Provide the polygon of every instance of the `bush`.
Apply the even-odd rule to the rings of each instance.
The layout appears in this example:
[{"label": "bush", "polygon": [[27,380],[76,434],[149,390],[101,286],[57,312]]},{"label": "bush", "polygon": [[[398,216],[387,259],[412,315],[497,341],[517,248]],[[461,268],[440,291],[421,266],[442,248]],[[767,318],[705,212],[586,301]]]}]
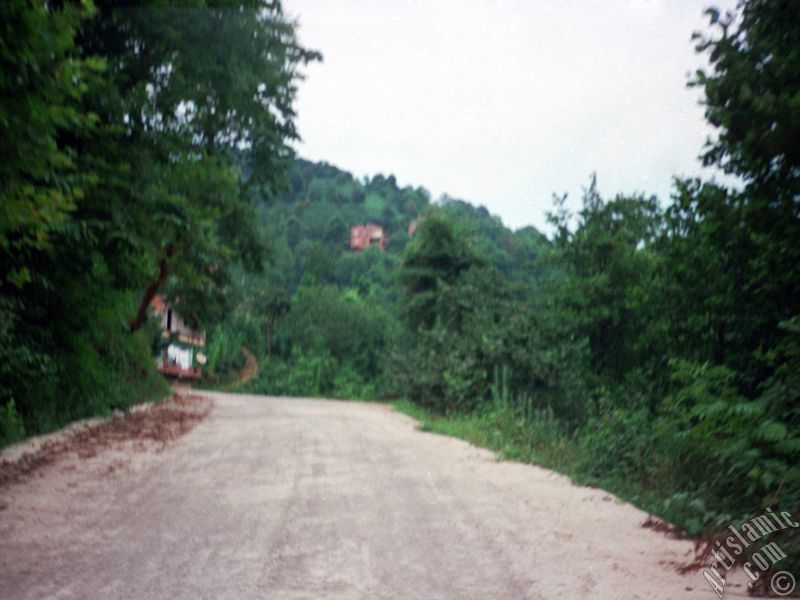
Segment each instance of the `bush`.
[{"label": "bush", "polygon": [[288,360],[283,360],[278,356],[263,364],[259,375],[248,388],[255,392],[276,395],[321,397],[331,395],[334,388],[333,383],[337,367],[337,363],[327,351],[306,352],[295,346]]},{"label": "bush", "polygon": [[0,408],[0,447],[8,445],[24,439],[25,435],[25,430],[21,418],[16,409],[13,399]]},{"label": "bush", "polygon": [[630,410],[617,407],[608,400],[603,398],[598,414],[591,417],[579,431],[577,438],[580,458],[576,466],[576,473],[578,477],[595,483],[603,481],[622,481],[638,479],[646,470],[646,465],[651,457],[651,432],[649,415],[643,410]]}]

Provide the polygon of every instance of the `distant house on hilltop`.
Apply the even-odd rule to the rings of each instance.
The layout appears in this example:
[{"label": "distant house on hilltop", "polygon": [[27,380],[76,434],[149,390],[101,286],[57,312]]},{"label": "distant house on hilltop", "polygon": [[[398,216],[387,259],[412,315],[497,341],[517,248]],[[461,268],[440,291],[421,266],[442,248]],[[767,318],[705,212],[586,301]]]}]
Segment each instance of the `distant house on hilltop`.
[{"label": "distant house on hilltop", "polygon": [[377,246],[383,251],[385,248],[387,239],[381,226],[376,224],[368,223],[363,225],[356,225],[351,227],[350,240],[350,248],[353,250],[363,250],[368,247],[373,246]]},{"label": "distant house on hilltop", "polygon": [[202,366],[206,361],[206,357],[202,351],[205,346],[205,332],[197,329],[178,313],[160,296],[155,296],[151,304],[154,314],[160,319],[162,342],[156,361],[157,368],[161,373],[179,378],[200,378],[202,374]]}]

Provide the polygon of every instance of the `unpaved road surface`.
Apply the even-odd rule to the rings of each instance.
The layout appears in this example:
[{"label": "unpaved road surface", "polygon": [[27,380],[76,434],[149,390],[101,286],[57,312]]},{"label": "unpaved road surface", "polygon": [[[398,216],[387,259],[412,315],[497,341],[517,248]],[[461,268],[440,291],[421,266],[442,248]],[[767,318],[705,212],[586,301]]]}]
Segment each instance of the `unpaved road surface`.
[{"label": "unpaved road surface", "polygon": [[689,561],[693,545],[641,527],[647,515],[599,490],[576,487],[564,477],[534,466],[499,461],[490,453],[452,438],[417,431],[413,420],[383,405],[206,393],[214,405],[211,413],[190,432],[158,450],[113,448],[84,459],[54,461],[23,480],[0,487],[0,598],[267,598],[271,599],[364,598],[432,599],[443,598],[649,599],[716,598],[699,573],[678,574],[673,564]]}]

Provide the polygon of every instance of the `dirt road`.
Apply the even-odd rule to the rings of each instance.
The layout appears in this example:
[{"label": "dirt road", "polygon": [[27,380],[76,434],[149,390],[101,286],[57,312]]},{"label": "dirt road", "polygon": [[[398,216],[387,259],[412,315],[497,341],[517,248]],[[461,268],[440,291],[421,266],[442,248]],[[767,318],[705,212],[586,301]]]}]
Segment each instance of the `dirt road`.
[{"label": "dirt road", "polygon": [[537,467],[497,461],[492,454],[458,440],[418,431],[412,420],[383,405],[214,394],[211,414],[188,434],[159,451],[108,450],[86,460],[53,463],[27,479],[0,489],[0,598],[396,598],[401,599],[472,598],[667,599],[716,597],[698,573],[680,576],[670,564],[687,559],[692,545],[640,527],[646,515],[601,491],[573,486],[566,478]]}]

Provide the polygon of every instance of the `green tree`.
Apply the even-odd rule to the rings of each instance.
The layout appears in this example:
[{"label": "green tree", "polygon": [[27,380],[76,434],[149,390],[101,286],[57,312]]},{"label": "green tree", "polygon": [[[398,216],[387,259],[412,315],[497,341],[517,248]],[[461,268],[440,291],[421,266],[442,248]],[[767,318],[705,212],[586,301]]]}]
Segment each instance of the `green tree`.
[{"label": "green tree", "polygon": [[32,278],[28,261],[29,253],[46,249],[52,235],[62,224],[82,195],[79,176],[75,168],[76,148],[68,138],[78,136],[91,127],[93,116],[79,109],[79,101],[85,90],[87,73],[102,67],[100,60],[76,60],[75,34],[80,22],[92,14],[92,4],[66,1],[57,5],[37,0],[10,0],[0,5],[0,65],[3,75],[0,79],[0,258],[3,268],[4,285],[22,286]]},{"label": "green tree", "polygon": [[[571,317],[573,334],[588,339],[593,374],[608,382],[621,381],[629,372],[647,362],[653,348],[641,348],[642,334],[656,315],[647,308],[652,304],[651,288],[657,262],[652,247],[660,231],[661,215],[656,198],[618,196],[607,203],[599,196],[594,177],[583,198],[583,209],[579,212],[574,231],[570,227],[571,215],[563,213],[550,216],[557,230],[557,241],[549,259],[553,270],[549,291],[553,296],[552,311],[566,311]],[[563,322],[561,318],[553,315],[553,323]]]},{"label": "green tree", "polygon": [[281,318],[285,316],[288,312],[291,306],[291,300],[290,296],[285,288],[268,284],[261,287],[253,297],[251,301],[253,312],[263,320],[266,336],[267,358],[271,358],[273,345],[273,337],[276,326]]},{"label": "green tree", "polygon": [[257,228],[253,200],[256,192],[275,194],[291,152],[288,142],[295,138],[293,103],[301,66],[319,55],[301,48],[279,2],[191,2],[178,8],[151,5],[125,6],[106,0],[91,3],[14,1],[2,5],[0,140],[0,263],[4,269],[0,289],[0,339],[0,401],[14,403],[28,432],[47,429],[69,419],[103,411],[160,391],[148,350],[147,309],[154,294],[165,291],[184,313],[208,324],[225,315],[231,265],[257,268],[264,256],[264,243]]},{"label": "green tree", "polygon": [[408,321],[412,329],[432,328],[437,318],[437,293],[443,285],[453,284],[461,273],[472,267],[485,264],[457,234],[451,223],[438,213],[431,211],[420,226],[414,239],[407,249],[400,269],[399,276],[405,291],[405,310]]},{"label": "green tree", "polygon": [[[296,137],[292,106],[299,66],[319,56],[296,43],[293,24],[284,17],[280,4],[252,0],[244,4],[196,1],[178,8],[152,7],[122,7],[113,2],[98,2],[98,16],[82,24],[78,42],[86,55],[103,57],[107,64],[106,84],[87,96],[87,104],[104,125],[104,136],[94,139],[86,162],[101,162],[108,167],[105,183],[81,205],[88,220],[99,224],[100,251],[107,256],[135,257],[123,262],[127,280],[144,290],[130,324],[133,331],[144,323],[149,302],[170,276],[178,280],[178,287],[204,288],[224,279],[225,266],[238,259],[257,267],[262,251],[253,227],[254,220],[247,187],[259,184],[275,190],[290,152],[287,142]],[[184,308],[184,312],[199,312],[203,304]],[[100,156],[90,152],[99,148]]]},{"label": "green tree", "polygon": [[714,164],[744,179],[746,183],[769,189],[785,202],[792,202],[800,191],[800,152],[796,141],[800,135],[800,28],[796,25],[800,20],[800,5],[783,0],[750,0],[739,3],[735,12],[722,16],[717,9],[708,9],[707,13],[717,35],[696,33],[697,51],[708,54],[711,71],[699,70],[690,85],[698,86],[704,91],[706,120],[717,129],[717,136],[708,142],[703,158],[704,164]]},{"label": "green tree", "polygon": [[736,13],[722,17],[714,10],[707,11],[715,34],[697,36],[697,50],[708,54],[712,70],[699,72],[691,83],[704,91],[707,120],[718,130],[707,146],[703,162],[717,165],[742,179],[744,190],[716,196],[715,202],[700,196],[682,204],[684,214],[691,215],[693,231],[707,239],[714,235],[714,245],[709,250],[710,259],[724,267],[713,272],[713,277],[726,277],[730,283],[715,298],[725,308],[727,324],[719,336],[730,349],[718,358],[743,375],[741,382],[750,396],[774,367],[755,358],[753,350],[772,348],[787,335],[778,325],[800,314],[800,214],[797,207],[800,194],[800,151],[796,142],[800,129],[800,9],[796,3],[776,0],[753,0],[739,4]]}]

